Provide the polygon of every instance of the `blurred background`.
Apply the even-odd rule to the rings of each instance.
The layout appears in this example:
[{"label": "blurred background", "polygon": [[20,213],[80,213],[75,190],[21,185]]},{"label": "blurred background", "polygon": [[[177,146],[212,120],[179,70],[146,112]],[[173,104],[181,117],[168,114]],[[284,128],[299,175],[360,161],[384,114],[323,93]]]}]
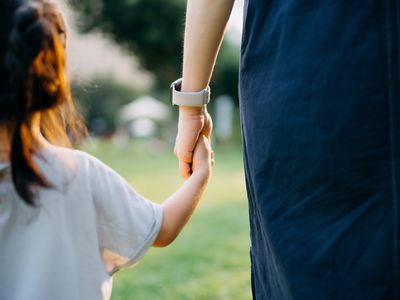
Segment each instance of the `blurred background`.
[{"label": "blurred background", "polygon": [[[172,152],[177,128],[177,109],[169,104],[169,84],[181,76],[184,20],[186,0],[56,0],[66,15],[69,28],[68,45],[68,66],[72,81],[74,98],[86,119],[92,137],[81,147],[112,167],[128,180],[137,191],[153,201],[161,202],[178,188],[183,180],[179,177],[178,164]],[[208,108],[214,120],[213,146],[215,151],[216,163],[212,180],[196,214],[179,238],[166,249],[152,249],[136,267],[119,272],[115,277],[112,299],[167,299],[250,299],[249,229],[241,151],[240,124],[238,109],[238,70],[242,22],[242,0],[237,0],[227,30],[212,80],[212,101]]]}]

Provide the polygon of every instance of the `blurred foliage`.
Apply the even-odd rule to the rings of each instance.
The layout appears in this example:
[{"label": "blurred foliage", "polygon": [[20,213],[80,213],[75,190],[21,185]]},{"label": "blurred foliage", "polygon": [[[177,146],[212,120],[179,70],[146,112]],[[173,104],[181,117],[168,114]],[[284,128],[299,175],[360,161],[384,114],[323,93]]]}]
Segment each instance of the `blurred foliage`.
[{"label": "blurred foliage", "polygon": [[236,47],[226,42],[224,42],[221,47],[219,55],[215,68],[212,80],[212,89],[213,99],[215,99],[215,96],[228,95],[232,97],[238,106],[238,78],[239,56],[239,49]]},{"label": "blurred foliage", "polygon": [[113,132],[116,128],[116,119],[117,113],[121,106],[131,102],[133,100],[138,96],[139,92],[123,84],[116,82],[111,78],[106,76],[98,77],[86,82],[81,81],[72,83],[72,90],[74,98],[79,105],[88,123],[90,131],[99,135],[104,135]]},{"label": "blurred foliage", "polygon": [[[166,89],[172,81],[181,76],[182,60],[184,19],[185,13],[186,1],[182,0],[70,0],[71,4],[81,13],[80,24],[81,30],[85,32],[97,29],[107,33],[118,43],[133,52],[138,58],[142,66],[154,74],[156,78],[156,89]],[[224,41],[220,54],[220,58],[214,73],[213,84],[213,95],[228,94],[237,99],[238,70],[239,54],[238,47]]]}]

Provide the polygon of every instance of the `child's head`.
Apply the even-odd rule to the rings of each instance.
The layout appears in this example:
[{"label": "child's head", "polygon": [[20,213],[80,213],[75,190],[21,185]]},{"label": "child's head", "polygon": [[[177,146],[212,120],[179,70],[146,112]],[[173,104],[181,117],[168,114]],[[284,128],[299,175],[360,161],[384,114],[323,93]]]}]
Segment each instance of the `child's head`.
[{"label": "child's head", "polygon": [[33,195],[30,188],[32,184],[47,186],[46,180],[42,177],[31,156],[38,148],[38,142],[35,138],[35,124],[39,124],[40,130],[44,137],[53,143],[69,145],[68,133],[77,128],[74,109],[70,94],[70,89],[65,67],[66,28],[63,17],[59,9],[50,0],[1,0],[0,9],[0,128],[6,128],[10,135],[12,176],[15,187],[24,201],[30,204],[34,204]]}]

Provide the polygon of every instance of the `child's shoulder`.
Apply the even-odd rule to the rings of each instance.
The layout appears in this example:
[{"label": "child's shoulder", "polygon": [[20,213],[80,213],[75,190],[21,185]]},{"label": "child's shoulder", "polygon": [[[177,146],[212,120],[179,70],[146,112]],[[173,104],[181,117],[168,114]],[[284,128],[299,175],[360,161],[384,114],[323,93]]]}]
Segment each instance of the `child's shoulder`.
[{"label": "child's shoulder", "polygon": [[53,145],[48,145],[44,150],[44,159],[56,160],[69,163],[74,163],[79,166],[84,166],[88,164],[102,164],[99,160],[90,154],[84,151],[77,149]]},{"label": "child's shoulder", "polygon": [[86,175],[93,175],[96,173],[113,172],[110,168],[101,161],[92,155],[84,151],[77,149],[63,147],[59,146],[51,145],[45,149],[44,161],[48,161],[55,166],[60,166],[64,169],[72,170],[76,171],[73,173],[80,173]]}]

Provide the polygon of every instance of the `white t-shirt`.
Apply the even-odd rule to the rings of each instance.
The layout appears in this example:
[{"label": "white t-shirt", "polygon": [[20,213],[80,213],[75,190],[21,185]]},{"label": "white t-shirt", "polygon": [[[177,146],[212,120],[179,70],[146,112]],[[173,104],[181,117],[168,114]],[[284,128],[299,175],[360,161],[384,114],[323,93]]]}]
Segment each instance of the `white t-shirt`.
[{"label": "white t-shirt", "polygon": [[39,205],[36,209],[25,204],[16,193],[11,180],[10,167],[4,164],[0,165],[0,300],[61,300],[65,299],[72,300],[110,299],[112,283],[112,274],[121,268],[129,266],[137,262],[152,244],[158,234],[162,221],[162,210],[160,206],[145,199],[132,189],[125,180],[98,160],[84,152],[57,147],[49,146],[35,159],[43,173],[53,186],[51,189],[39,188],[35,199]]}]

